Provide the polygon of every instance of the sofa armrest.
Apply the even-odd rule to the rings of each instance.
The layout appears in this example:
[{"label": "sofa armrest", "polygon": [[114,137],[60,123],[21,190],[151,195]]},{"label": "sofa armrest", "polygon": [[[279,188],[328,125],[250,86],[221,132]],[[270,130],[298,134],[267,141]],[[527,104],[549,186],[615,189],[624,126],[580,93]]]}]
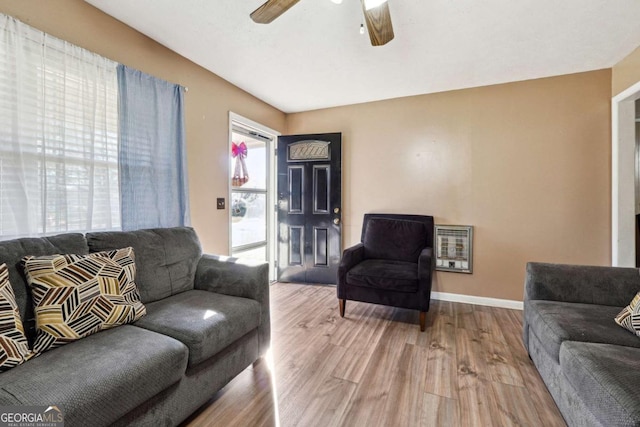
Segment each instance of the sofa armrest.
[{"label": "sofa armrest", "polygon": [[261,308],[261,322],[259,328],[259,337],[260,353],[264,355],[270,344],[270,312],[268,263],[252,263],[248,261],[240,261],[234,258],[212,255],[202,255],[197,267],[194,285],[195,289],[204,290],[227,295],[252,299],[258,302]]},{"label": "sofa armrest", "polygon": [[631,268],[555,264],[529,262],[526,269],[524,300],[547,300],[567,302],[605,305],[621,307],[629,304],[631,300],[640,289],[640,275],[638,269]]}]

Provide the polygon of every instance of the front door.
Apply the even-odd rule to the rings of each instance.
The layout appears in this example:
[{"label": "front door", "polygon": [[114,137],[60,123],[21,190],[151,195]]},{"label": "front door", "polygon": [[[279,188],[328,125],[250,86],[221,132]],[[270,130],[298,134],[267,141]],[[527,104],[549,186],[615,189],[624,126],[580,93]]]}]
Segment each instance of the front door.
[{"label": "front door", "polygon": [[278,176],[278,280],[284,282],[317,283],[335,284],[337,280],[337,270],[341,255],[341,133],[282,136],[278,138],[277,164]]}]

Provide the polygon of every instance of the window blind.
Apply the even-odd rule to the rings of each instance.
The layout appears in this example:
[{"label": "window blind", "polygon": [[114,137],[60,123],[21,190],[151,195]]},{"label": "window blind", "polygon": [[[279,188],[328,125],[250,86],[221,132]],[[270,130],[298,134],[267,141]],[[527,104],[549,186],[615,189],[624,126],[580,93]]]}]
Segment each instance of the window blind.
[{"label": "window blind", "polygon": [[115,62],[42,32],[10,17],[0,14],[0,238],[5,239],[20,236],[53,234],[63,232],[120,229],[120,218],[118,167],[118,88]]}]

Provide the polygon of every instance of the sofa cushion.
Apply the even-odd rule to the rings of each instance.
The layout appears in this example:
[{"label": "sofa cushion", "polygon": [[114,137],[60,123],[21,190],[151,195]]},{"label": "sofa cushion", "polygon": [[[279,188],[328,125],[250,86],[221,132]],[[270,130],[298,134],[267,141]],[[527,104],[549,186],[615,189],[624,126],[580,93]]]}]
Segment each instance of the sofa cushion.
[{"label": "sofa cushion", "polygon": [[10,369],[28,360],[31,356],[20,315],[9,279],[8,270],[6,264],[0,264],[0,372]]},{"label": "sofa cushion", "polygon": [[60,405],[65,416],[65,425],[87,425],[87,420],[91,419],[91,425],[109,425],[136,407],[180,380],[186,369],[188,353],[187,348],[177,340],[132,325],[126,325],[92,335],[84,339],[42,354],[19,366],[0,375],[0,389],[9,393],[22,405]]},{"label": "sofa cushion", "polygon": [[345,282],[349,285],[379,289],[391,290],[399,292],[417,292],[418,286],[418,264],[400,261],[373,259],[368,259],[358,264],[347,273]]},{"label": "sofa cushion", "polygon": [[110,232],[90,233],[86,235],[91,252],[96,252],[116,249],[129,246],[133,247],[136,255],[136,263],[137,273],[136,280],[143,303],[153,302],[181,292],[193,289],[195,273],[201,253],[200,243],[193,229],[188,227],[177,227],[142,230],[127,232]]},{"label": "sofa cushion", "polygon": [[145,314],[145,308],[141,302],[135,282],[135,267],[133,249],[129,247],[123,249],[83,255],[68,254],[64,255],[50,255],[38,257],[27,256],[23,260],[26,276],[31,287],[37,326],[37,335],[33,348],[37,354],[88,336],[99,331],[134,322]]},{"label": "sofa cushion", "polygon": [[621,307],[551,301],[535,300],[525,300],[525,315],[532,331],[540,338],[545,349],[555,360],[559,360],[560,347],[563,341],[578,341],[583,342],[606,343],[640,348],[640,340],[617,325],[613,319],[620,311]]},{"label": "sofa cushion", "polygon": [[636,426],[640,424],[640,361],[640,348],[634,348],[607,344],[572,342],[568,341],[562,344],[560,352],[560,363],[562,371],[568,382],[572,384],[575,391],[602,425],[619,426]]},{"label": "sofa cushion", "polygon": [[628,330],[638,336],[640,336],[640,291],[634,297],[628,306],[625,307],[614,319],[617,324]]},{"label": "sofa cushion", "polygon": [[146,305],[148,314],[134,325],[172,337],[184,343],[189,349],[189,366],[195,365],[213,356],[241,337],[259,326],[260,320],[260,307],[258,302],[250,299],[231,296],[200,290],[192,290],[166,298]]},{"label": "sofa cushion", "polygon": [[0,242],[0,263],[6,263],[9,271],[9,276],[23,323],[27,339],[31,342],[35,337],[35,322],[30,291],[23,273],[21,261],[24,256],[31,255],[36,256],[69,253],[80,254],[87,254],[89,250],[86,240],[82,234],[72,233],[40,238],[24,238]]},{"label": "sofa cushion", "polygon": [[381,259],[396,260],[416,263],[421,251],[426,246],[427,236],[426,228],[423,223],[415,221],[377,218],[373,218],[368,221],[363,240],[365,253],[365,257],[371,259]]}]

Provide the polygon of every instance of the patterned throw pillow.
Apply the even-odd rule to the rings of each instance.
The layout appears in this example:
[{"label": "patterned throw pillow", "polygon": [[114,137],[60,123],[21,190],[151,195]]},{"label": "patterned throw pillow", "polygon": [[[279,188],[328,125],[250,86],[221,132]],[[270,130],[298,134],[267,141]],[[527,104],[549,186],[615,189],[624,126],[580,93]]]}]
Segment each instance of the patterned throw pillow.
[{"label": "patterned throw pillow", "polygon": [[37,328],[37,334],[33,349],[37,354],[55,348],[105,329],[136,321],[147,312],[140,299],[139,293],[135,282],[135,266],[133,248],[129,247],[122,249],[95,253],[87,255],[55,255],[35,257],[26,257],[22,260],[28,282],[31,287]]},{"label": "patterned throw pillow", "polygon": [[621,311],[615,318],[615,322],[626,329],[627,329],[638,336],[640,336],[640,292],[638,292],[632,300],[630,304]]},{"label": "patterned throw pillow", "polygon": [[31,355],[25,335],[21,318],[12,287],[9,281],[9,274],[6,264],[0,264],[0,372],[10,369],[20,364],[29,359]]}]

